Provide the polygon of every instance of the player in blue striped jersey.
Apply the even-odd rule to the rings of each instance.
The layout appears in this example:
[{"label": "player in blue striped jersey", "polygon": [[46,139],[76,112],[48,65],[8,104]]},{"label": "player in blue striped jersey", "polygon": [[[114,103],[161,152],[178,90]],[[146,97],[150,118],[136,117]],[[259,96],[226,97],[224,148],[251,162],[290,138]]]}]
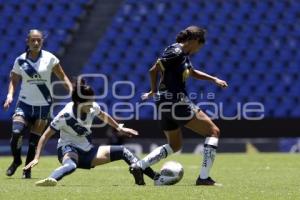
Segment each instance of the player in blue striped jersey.
[{"label": "player in blue striped jersey", "polygon": [[[12,176],[21,164],[21,152],[22,140],[26,128],[30,127],[29,146],[25,165],[28,164],[34,158],[36,146],[41,134],[45,130],[48,120],[52,99],[51,76],[53,72],[57,76],[59,80],[63,81],[67,89],[71,90],[72,86],[68,78],[63,71],[58,58],[51,53],[42,49],[44,39],[43,34],[41,31],[35,29],[29,31],[27,38],[27,48],[26,52],[17,57],[10,75],[10,81],[8,91],[7,98],[4,104],[4,110],[8,109],[13,101],[14,91],[21,80],[21,87],[17,105],[13,116],[12,131],[12,135],[10,144],[13,157],[13,161],[6,172],[6,176]],[[23,173],[23,178],[31,178],[31,171],[26,169]]]},{"label": "player in blue striped jersey", "polygon": [[[62,166],[53,171],[53,173],[47,178],[36,182],[36,186],[55,186],[60,179],[76,170],[76,168],[90,169],[98,165],[104,164],[109,162],[122,159],[129,165],[133,164],[139,160],[132,152],[125,147],[121,146],[96,146],[92,144],[89,137],[91,133],[91,128],[94,118],[97,117],[108,124],[112,127],[118,130],[119,134],[130,137],[138,135],[138,132],[132,129],[123,127],[122,125],[117,123],[110,115],[100,109],[99,105],[94,100],[94,93],[91,87],[81,82],[74,86],[72,94],[72,101],[65,106],[53,120],[42,136],[38,144],[36,154],[34,160],[25,167],[26,170],[31,168],[38,163],[42,149],[50,137],[59,131],[60,136],[58,143],[58,156],[59,160],[62,164]],[[143,172],[153,179],[158,175],[151,168],[147,168]],[[137,178],[135,184],[144,185],[144,181],[140,182]]]}]

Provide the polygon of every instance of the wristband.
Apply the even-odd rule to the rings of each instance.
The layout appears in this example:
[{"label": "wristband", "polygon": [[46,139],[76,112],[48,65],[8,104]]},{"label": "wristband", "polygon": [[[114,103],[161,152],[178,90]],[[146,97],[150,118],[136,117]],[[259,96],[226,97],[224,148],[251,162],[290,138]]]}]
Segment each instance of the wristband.
[{"label": "wristband", "polygon": [[124,126],[124,124],[118,124],[118,127],[115,129],[119,132],[120,132]]}]

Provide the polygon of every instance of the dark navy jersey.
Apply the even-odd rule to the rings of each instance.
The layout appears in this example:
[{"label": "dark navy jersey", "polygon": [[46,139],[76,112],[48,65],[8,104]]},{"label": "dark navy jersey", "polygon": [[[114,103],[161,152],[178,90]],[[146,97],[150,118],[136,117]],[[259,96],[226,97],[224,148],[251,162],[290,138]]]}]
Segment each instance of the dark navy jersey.
[{"label": "dark navy jersey", "polygon": [[162,77],[161,81],[159,85],[159,91],[161,92],[165,91],[174,94],[182,93],[186,94],[185,82],[189,75],[189,71],[192,67],[192,65],[189,59],[189,56],[185,53],[184,53],[181,45],[177,43],[176,43],[167,47],[157,61],[162,71]]}]

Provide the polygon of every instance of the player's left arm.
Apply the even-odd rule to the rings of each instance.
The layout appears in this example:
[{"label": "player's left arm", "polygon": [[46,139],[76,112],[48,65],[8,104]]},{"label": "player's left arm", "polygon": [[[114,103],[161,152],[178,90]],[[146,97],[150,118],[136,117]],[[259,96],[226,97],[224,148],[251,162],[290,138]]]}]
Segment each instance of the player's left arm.
[{"label": "player's left arm", "polygon": [[228,87],[228,86],[227,82],[216,77],[210,75],[206,73],[200,71],[193,68],[191,68],[190,71],[190,76],[191,76],[197,79],[201,80],[205,80],[212,81],[217,85],[224,88]]},{"label": "player's left arm", "polygon": [[135,130],[129,128],[125,128],[124,125],[125,124],[120,124],[115,121],[108,113],[102,111],[96,116],[104,122],[108,124],[112,127],[116,129],[119,133],[120,135],[124,135],[130,137],[137,135],[138,135],[138,132]]},{"label": "player's left arm", "polygon": [[53,71],[55,75],[56,75],[58,79],[64,82],[64,86],[70,93],[72,90],[72,85],[69,79],[65,73],[64,72],[60,64],[59,63],[57,64],[53,67]]}]

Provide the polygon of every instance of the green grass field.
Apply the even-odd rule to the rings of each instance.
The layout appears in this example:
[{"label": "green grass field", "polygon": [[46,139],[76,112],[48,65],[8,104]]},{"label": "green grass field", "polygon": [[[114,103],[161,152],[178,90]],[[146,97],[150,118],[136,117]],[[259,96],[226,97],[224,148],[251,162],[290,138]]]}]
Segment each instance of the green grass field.
[{"label": "green grass field", "polygon": [[[112,200],[121,199],[136,200],[146,199],[148,200],[153,199],[157,200],[164,199],[172,200],[201,199],[219,199],[224,200],[239,199],[258,199],[262,200],[289,199],[295,200],[300,198],[300,162],[299,155],[283,154],[218,154],[212,172],[212,177],[224,185],[221,187],[201,187],[193,185],[199,172],[199,167],[202,157],[196,155],[186,154],[171,156],[170,160],[177,160],[184,166],[185,172],[183,179],[177,184],[173,186],[162,186],[164,187],[153,186],[153,182],[149,179],[145,177],[147,186],[137,186],[133,184],[133,179],[129,173],[127,165],[121,161],[116,162],[101,166],[91,170],[77,170],[76,172],[60,181],[56,187],[35,187],[34,182],[40,179],[47,177],[59,164],[56,157],[42,157],[38,166],[33,169],[33,177],[30,181],[21,179],[21,168],[19,168],[15,175],[11,178],[6,177],[5,172],[6,168],[12,160],[8,157],[2,157],[0,160],[0,200],[16,199],[20,200],[25,199],[31,200],[36,199],[42,200],[46,199],[65,200],[69,200],[78,199],[82,200],[95,199],[108,199]],[[154,166],[155,170],[159,168],[163,162]]]}]

